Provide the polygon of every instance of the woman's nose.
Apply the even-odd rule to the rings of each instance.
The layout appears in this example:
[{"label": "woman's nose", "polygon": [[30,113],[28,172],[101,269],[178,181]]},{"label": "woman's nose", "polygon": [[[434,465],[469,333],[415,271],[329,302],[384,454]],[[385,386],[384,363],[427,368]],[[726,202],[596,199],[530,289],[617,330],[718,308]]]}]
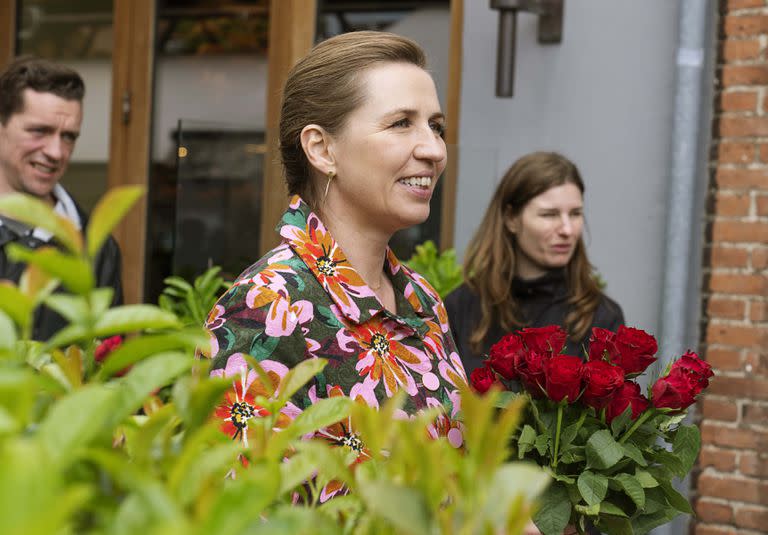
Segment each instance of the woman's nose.
[{"label": "woman's nose", "polygon": [[430,128],[426,128],[424,132],[419,134],[420,137],[414,150],[414,154],[417,158],[429,160],[435,162],[439,162],[445,160],[447,156],[445,141]]}]

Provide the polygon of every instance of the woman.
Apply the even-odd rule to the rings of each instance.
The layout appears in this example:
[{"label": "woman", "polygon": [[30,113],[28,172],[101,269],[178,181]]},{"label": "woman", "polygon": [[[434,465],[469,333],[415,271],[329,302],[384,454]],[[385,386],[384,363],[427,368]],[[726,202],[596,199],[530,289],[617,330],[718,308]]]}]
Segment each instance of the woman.
[{"label": "woman", "polygon": [[576,166],[562,155],[549,152],[538,152],[524,156],[511,166],[499,184],[480,226],[465,254],[465,283],[447,296],[446,303],[451,327],[467,374],[481,365],[491,346],[506,333],[520,328],[559,325],[565,329],[569,336],[565,350],[567,354],[583,356],[593,327],[615,330],[624,323],[621,307],[603,293],[593,275],[582,236],[584,222],[583,209],[584,184]]},{"label": "woman", "polygon": [[[443,136],[444,122],[432,77],[426,71],[423,51],[412,40],[378,31],[344,34],[320,43],[292,69],[284,89],[280,126],[280,153],[291,198],[278,229],[283,242],[243,272],[211,312],[207,326],[212,334],[213,375],[241,377],[222,416],[228,421],[232,435],[247,440],[247,421],[258,414],[258,408],[246,403],[249,389],[259,389],[257,374],[249,369],[243,354],[251,354],[275,380],[304,359],[322,357],[330,360],[324,370],[294,396],[283,414],[290,419],[319,398],[343,394],[376,406],[402,389],[407,392],[404,410],[408,415],[426,407],[444,406],[446,417],[438,419],[432,432],[460,445],[463,438],[454,417],[459,409],[457,383],[467,381],[448,327],[443,302],[423,278],[400,263],[386,244],[396,231],[423,222],[429,214],[431,196],[447,160]],[[332,437],[336,443],[347,443],[343,437]]]}]

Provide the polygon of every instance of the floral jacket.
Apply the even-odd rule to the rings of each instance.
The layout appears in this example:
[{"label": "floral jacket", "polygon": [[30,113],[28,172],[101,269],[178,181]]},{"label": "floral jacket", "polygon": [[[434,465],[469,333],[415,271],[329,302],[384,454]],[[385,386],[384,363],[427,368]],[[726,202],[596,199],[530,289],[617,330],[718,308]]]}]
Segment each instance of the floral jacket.
[{"label": "floral jacket", "polygon": [[343,252],[320,220],[298,196],[293,196],[278,228],[283,242],[242,273],[228,292],[222,296],[209,315],[207,327],[211,334],[212,375],[234,377],[229,405],[220,407],[219,417],[227,421],[228,433],[247,442],[247,419],[258,415],[258,408],[245,402],[258,394],[259,382],[257,373],[249,368],[242,354],[251,354],[275,380],[304,359],[322,357],[330,361],[323,371],[295,395],[283,413],[291,419],[319,398],[335,395],[346,395],[375,407],[402,388],[407,394],[403,417],[423,409],[443,405],[446,416],[438,420],[431,431],[436,436],[446,436],[457,448],[462,442],[462,434],[455,417],[459,409],[458,383],[467,380],[450,331],[443,302],[426,280],[399,262],[389,249],[385,265],[395,290],[397,314],[390,313],[344,257]]}]

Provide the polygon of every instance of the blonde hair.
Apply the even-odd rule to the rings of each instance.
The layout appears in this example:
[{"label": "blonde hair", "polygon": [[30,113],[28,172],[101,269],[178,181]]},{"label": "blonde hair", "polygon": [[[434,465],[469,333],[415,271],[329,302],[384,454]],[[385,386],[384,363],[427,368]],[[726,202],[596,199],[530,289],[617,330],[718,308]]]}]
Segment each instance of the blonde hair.
[{"label": "blonde hair", "polygon": [[[519,308],[512,294],[512,282],[515,276],[516,239],[504,224],[506,219],[520,214],[527,203],[535,197],[554,187],[569,183],[576,185],[583,194],[584,185],[578,169],[570,160],[559,154],[551,152],[536,152],[520,158],[508,169],[497,188],[480,225],[465,254],[464,272],[467,285],[480,297],[481,314],[477,325],[470,336],[470,348],[479,353],[492,323],[496,320],[504,330],[511,331],[524,325]],[[592,267],[587,257],[585,246],[581,237],[566,268],[569,310],[565,319],[565,326],[570,338],[575,341],[581,340],[591,326],[595,312],[602,295],[599,287],[592,276]]]},{"label": "blonde hair", "polygon": [[369,31],[361,31],[338,35],[318,44],[291,69],[284,88],[279,127],[279,147],[286,180],[290,194],[298,194],[315,209],[319,196],[312,178],[311,167],[301,145],[301,131],[307,124],[318,124],[333,136],[342,129],[349,114],[361,105],[365,97],[360,77],[365,70],[382,63],[397,62],[409,63],[424,69],[426,64],[424,52],[418,44],[412,40],[392,33]]}]

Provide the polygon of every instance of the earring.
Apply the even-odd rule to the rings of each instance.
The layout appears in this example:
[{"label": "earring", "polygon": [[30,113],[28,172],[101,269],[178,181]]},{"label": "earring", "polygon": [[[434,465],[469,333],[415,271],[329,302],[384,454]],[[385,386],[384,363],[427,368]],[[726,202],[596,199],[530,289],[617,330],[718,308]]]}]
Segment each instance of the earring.
[{"label": "earring", "polygon": [[324,202],[325,202],[331,182],[335,177],[336,175],[334,171],[329,171],[327,175],[327,182],[324,194],[323,201]]}]

